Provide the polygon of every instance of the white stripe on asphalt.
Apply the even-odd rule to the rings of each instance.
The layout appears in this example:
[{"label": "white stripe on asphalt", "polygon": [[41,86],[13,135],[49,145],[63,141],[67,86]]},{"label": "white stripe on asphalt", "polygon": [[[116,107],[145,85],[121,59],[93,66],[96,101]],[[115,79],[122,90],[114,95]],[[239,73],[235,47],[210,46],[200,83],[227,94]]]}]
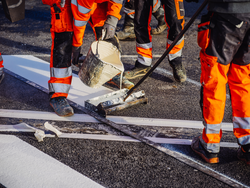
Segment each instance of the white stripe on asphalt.
[{"label": "white stripe on asphalt", "polygon": [[[168,75],[173,76],[173,73],[172,72],[162,68],[158,67],[154,70],[160,74],[164,74]],[[123,55],[120,57],[124,58],[133,59],[131,60],[136,60],[138,56],[139,55]],[[198,82],[194,80],[187,78],[187,80],[186,81],[191,83],[199,87],[201,86],[200,82]],[[39,55],[35,55],[38,57],[48,57],[51,55],[49,54],[43,54]],[[153,55],[154,58],[158,58],[162,56],[163,55]],[[229,93],[228,95],[227,93],[226,96],[229,100],[230,96]]]},{"label": "white stripe on asphalt", "polygon": [[[3,55],[4,63],[5,68],[16,74],[21,76],[28,80],[29,80],[43,87],[48,89],[48,81],[50,78],[50,68],[49,63],[45,61],[30,55]],[[102,86],[101,87],[96,89],[89,87],[82,83],[83,82],[79,79],[78,75],[73,74],[71,88],[68,97],[68,99],[82,106],[84,106],[84,101],[89,99],[92,98],[100,96],[112,92],[112,90]]]},{"label": "white stripe on asphalt", "polygon": [[4,186],[10,188],[42,188],[47,187],[60,188],[79,187],[83,187],[94,188],[103,187],[90,179],[53,158],[18,138],[14,136],[10,135],[0,135],[0,183]]},{"label": "white stripe on asphalt", "polygon": [[[202,121],[179,120],[166,119],[144,118],[133,117],[119,116],[107,116],[107,120],[108,119],[118,124],[130,124],[139,125],[150,126],[171,127],[190,128],[197,129],[203,129],[204,127]],[[53,112],[29,111],[19,110],[14,110],[0,109],[0,117],[16,118],[25,119],[35,119],[46,120],[61,121],[82,122],[97,123],[101,123],[91,116],[87,114],[74,114],[73,116],[67,117],[61,117],[57,115]],[[222,130],[225,131],[233,131],[233,124],[231,123],[222,123]]]},{"label": "white stripe on asphalt", "polygon": [[[62,133],[59,137],[59,138],[63,138],[82,139],[88,139],[99,140],[114,141],[118,141],[137,142],[141,142],[128,136],[105,135],[97,134],[87,134],[67,133]],[[156,143],[167,144],[189,145],[191,145],[191,140],[185,139],[166,138],[150,137],[144,137]],[[14,125],[0,125],[0,132],[35,132],[35,130],[29,128],[23,123],[20,124]],[[220,145],[222,147],[230,147],[237,148],[240,146],[236,143],[225,142],[221,142]],[[54,137],[54,135],[46,135],[46,137]]]}]

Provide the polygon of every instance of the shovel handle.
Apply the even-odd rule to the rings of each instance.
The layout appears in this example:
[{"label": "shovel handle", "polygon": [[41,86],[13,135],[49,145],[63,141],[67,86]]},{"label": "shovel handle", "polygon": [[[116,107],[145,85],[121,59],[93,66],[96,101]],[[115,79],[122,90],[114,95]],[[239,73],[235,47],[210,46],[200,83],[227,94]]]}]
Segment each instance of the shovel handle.
[{"label": "shovel handle", "polygon": [[128,98],[137,87],[153,72],[163,60],[169,53],[179,40],[183,37],[184,33],[188,30],[191,25],[200,13],[205,7],[207,4],[209,0],[204,0],[204,2],[202,4],[194,14],[189,21],[185,26],[181,32],[180,32],[172,43],[169,47],[164,53],[157,61],[151,69],[139,80],[137,84],[128,91],[124,99],[124,101]]}]

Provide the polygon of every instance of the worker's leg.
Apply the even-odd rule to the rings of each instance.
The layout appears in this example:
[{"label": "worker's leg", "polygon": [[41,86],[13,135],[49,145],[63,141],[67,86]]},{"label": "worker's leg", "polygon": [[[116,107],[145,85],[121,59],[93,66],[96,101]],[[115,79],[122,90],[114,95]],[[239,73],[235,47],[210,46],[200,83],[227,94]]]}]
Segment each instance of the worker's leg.
[{"label": "worker's leg", "polygon": [[[184,26],[184,17],[185,13],[184,9],[183,0],[162,0],[162,2],[165,12],[165,17],[168,28],[167,45],[166,45],[168,50],[169,47],[175,39],[178,34],[180,33]],[[176,81],[180,82],[184,82],[186,79],[186,71],[182,61],[182,50],[184,46],[184,35],[177,43],[170,52],[168,56],[169,62],[173,70],[173,74]]]}]

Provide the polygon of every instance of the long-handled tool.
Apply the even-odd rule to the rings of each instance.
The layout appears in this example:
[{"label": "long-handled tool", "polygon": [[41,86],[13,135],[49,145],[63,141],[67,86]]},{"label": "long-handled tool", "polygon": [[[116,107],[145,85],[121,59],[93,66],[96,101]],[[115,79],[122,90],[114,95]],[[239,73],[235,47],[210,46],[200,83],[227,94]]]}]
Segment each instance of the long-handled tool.
[{"label": "long-handled tool", "polygon": [[187,23],[183,29],[178,35],[169,47],[164,53],[158,60],[154,65],[146,74],[143,78],[141,78],[135,86],[128,91],[124,99],[124,102],[132,93],[146,78],[150,76],[150,75],[159,65],[163,60],[169,53],[176,44],[183,36],[185,33],[189,28],[200,13],[205,7],[207,4],[209,0],[204,0],[203,4],[202,4],[191,18],[188,23]]},{"label": "long-handled tool", "polygon": [[132,106],[136,104],[146,103],[149,101],[148,100],[145,96],[145,92],[143,91],[135,93],[132,92],[156,69],[163,60],[169,53],[176,44],[183,36],[185,32],[186,32],[197,17],[207,4],[209,0],[205,0],[182,30],[175,39],[169,47],[154,65],[146,74],[143,78],[140,79],[136,85],[129,90],[126,89],[118,91],[102,96],[85,101],[85,107],[89,110],[94,111],[100,115],[105,116],[110,113],[119,110]]}]

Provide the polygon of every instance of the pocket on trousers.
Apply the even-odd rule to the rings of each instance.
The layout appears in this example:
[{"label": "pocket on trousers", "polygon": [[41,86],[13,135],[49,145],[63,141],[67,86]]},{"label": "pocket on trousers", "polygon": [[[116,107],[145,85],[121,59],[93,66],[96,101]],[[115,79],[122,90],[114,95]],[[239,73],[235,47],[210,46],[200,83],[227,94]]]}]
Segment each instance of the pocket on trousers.
[{"label": "pocket on trousers", "polygon": [[72,13],[70,7],[66,7],[62,9],[61,13],[57,13],[53,12],[51,13],[52,15],[52,31],[61,33],[59,32],[73,31],[73,18]]},{"label": "pocket on trousers", "polygon": [[201,21],[200,25],[199,23],[198,26],[198,36],[197,40],[198,44],[202,49],[203,50],[205,50],[207,47],[209,43],[209,32],[210,20],[211,16],[207,14],[207,15],[202,16]]}]

